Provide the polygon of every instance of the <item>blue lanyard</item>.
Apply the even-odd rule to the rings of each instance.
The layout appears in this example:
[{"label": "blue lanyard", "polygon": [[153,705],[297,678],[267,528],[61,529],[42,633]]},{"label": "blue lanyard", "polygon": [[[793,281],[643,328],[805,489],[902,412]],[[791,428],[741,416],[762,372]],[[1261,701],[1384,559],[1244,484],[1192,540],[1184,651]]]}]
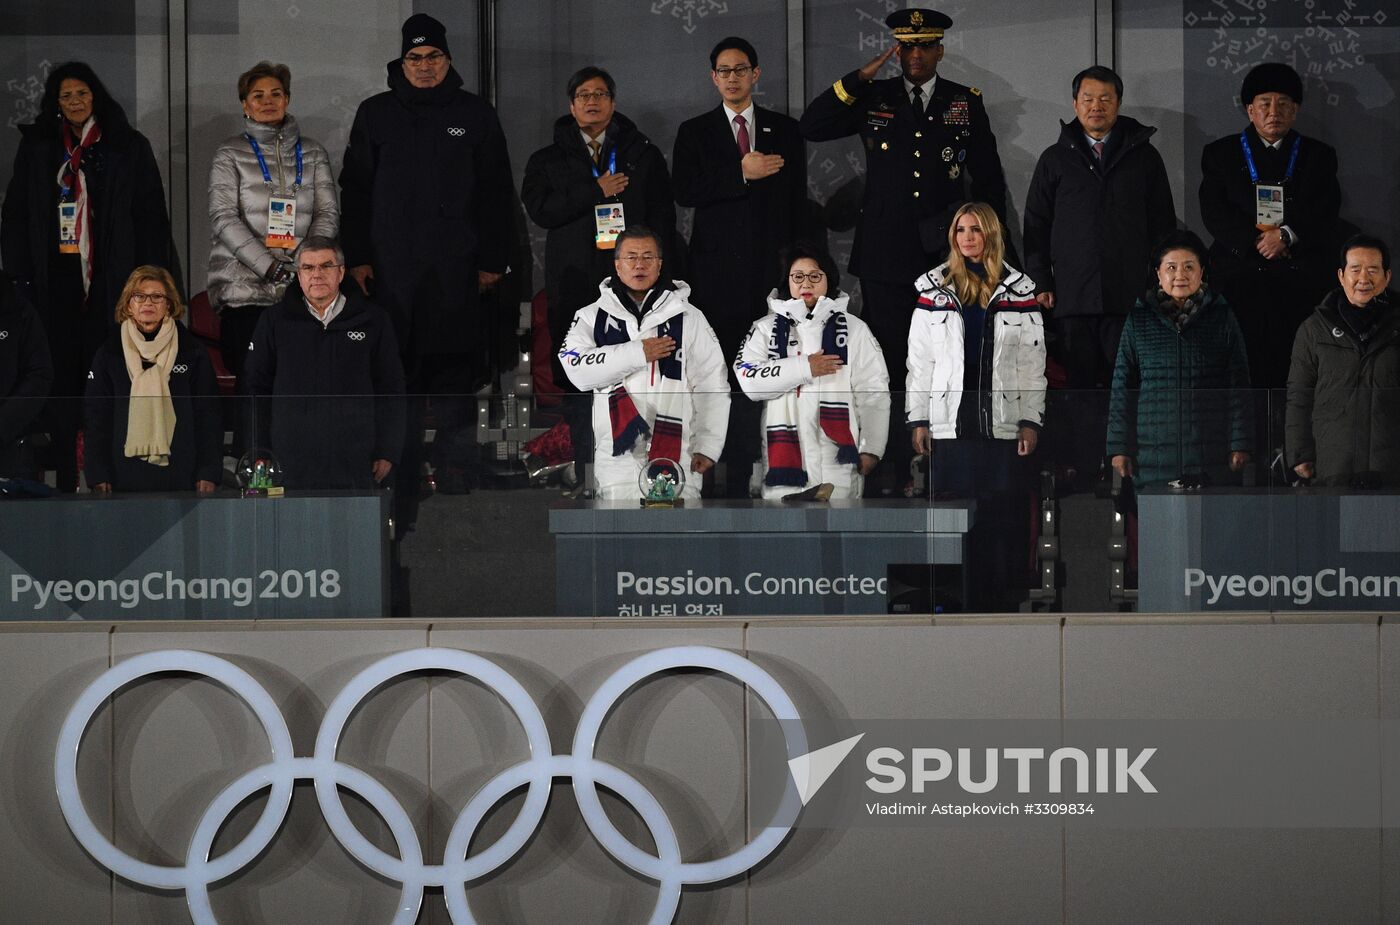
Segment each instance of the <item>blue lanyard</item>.
[{"label": "blue lanyard", "polygon": [[[270,186],[272,182],[268,166],[258,143],[251,135],[245,133],[245,137],[249,142],[259,164],[264,179]],[[296,174],[294,188],[299,188],[302,183],[303,175],[303,155],[301,142],[299,137],[294,148],[296,164]]]},{"label": "blue lanyard", "polygon": [[[1247,131],[1241,131],[1240,140],[1247,167],[1252,183],[1258,184],[1260,179],[1247,138]],[[1282,182],[1286,183],[1291,179],[1299,152],[1301,135],[1295,137],[1286,169]]]},{"label": "blue lanyard", "polygon": [[[608,172],[615,174],[617,161],[617,147],[615,144],[610,154]],[[601,176],[596,163],[591,166],[593,176],[596,180]]]}]

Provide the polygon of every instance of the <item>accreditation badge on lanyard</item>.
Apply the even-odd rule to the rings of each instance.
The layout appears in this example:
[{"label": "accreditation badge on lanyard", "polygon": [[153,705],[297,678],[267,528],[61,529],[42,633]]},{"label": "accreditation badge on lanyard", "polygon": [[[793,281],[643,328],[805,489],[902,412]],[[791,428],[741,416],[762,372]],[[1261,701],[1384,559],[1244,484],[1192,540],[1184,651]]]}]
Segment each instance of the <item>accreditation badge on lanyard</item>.
[{"label": "accreditation badge on lanyard", "polygon": [[626,227],[623,204],[619,203],[606,203],[595,206],[595,244],[598,249],[610,250],[615,248],[617,239]]},{"label": "accreditation badge on lanyard", "polygon": [[[613,250],[616,246],[616,240],[626,228],[625,214],[623,204],[615,201],[598,204],[594,206],[595,228],[595,248],[602,250]],[[608,172],[616,174],[617,152],[615,144],[609,158]],[[597,164],[592,166],[593,178],[598,179],[600,175]]]},{"label": "accreditation badge on lanyard", "polygon": [[[269,200],[265,246],[271,249],[294,249],[296,245],[296,221],[297,215],[296,192],[300,188],[303,178],[303,152],[300,138],[294,147],[296,171],[293,193],[290,197],[271,195]],[[251,135],[245,135],[259,164],[265,182],[271,189],[272,180],[266,161],[258,143]]]},{"label": "accreditation badge on lanyard", "polygon": [[1240,142],[1247,170],[1255,190],[1256,229],[1262,231],[1277,229],[1285,223],[1285,205],[1284,186],[1291,178],[1295,168],[1301,142],[1301,136],[1295,137],[1282,181],[1278,184],[1266,184],[1260,182],[1260,178],[1248,140],[1247,132],[1241,132]]},{"label": "accreditation badge on lanyard", "polygon": [[76,254],[80,253],[78,238],[78,207],[76,202],[59,202],[58,207],[59,235],[59,252],[65,254]]},{"label": "accreditation badge on lanyard", "polygon": [[265,245],[269,248],[294,249],[296,245],[295,227],[296,223],[296,199],[274,196],[269,199],[269,209]]},{"label": "accreditation badge on lanyard", "polygon": [[1284,191],[1282,185],[1255,184],[1256,226],[1259,230],[1272,229],[1280,227],[1284,224]]}]

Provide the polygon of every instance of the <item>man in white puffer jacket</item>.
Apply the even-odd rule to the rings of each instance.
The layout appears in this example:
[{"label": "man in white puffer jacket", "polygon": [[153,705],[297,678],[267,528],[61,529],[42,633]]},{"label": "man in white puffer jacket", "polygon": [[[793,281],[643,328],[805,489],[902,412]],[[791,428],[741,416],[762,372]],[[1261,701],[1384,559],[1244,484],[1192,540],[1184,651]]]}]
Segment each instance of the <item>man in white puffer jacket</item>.
[{"label": "man in white puffer jacket", "polygon": [[750,399],[763,403],[762,497],[775,500],[826,482],[833,486],[832,498],[861,498],[865,477],[885,453],[889,427],[889,377],[880,346],[864,321],[846,312],[848,296],[838,290],[839,276],[834,261],[820,250],[797,247],[785,254],[790,298],[782,298],[776,289],[768,296],[769,313],[752,325],[733,366],[742,389]]},{"label": "man in white puffer jacket", "polygon": [[699,498],[702,473],[710,469],[722,451],[726,434],[730,396],[723,355],[714,333],[701,311],[688,302],[689,286],[680,280],[660,285],[662,263],[661,242],[655,233],[640,226],[629,228],[615,240],[615,275],[601,282],[599,300],[577,311],[559,354],[561,365],[577,389],[594,391],[592,418],[595,436],[594,471],[600,499],[621,500],[640,498],[638,477],[651,460],[666,458],[688,468],[695,475],[686,482],[682,497]]}]

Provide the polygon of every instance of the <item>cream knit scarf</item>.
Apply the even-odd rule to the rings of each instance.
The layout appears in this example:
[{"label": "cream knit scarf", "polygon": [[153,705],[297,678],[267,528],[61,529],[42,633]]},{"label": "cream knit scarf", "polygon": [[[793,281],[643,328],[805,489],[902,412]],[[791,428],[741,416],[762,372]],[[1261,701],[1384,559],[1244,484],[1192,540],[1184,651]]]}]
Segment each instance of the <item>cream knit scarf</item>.
[{"label": "cream knit scarf", "polygon": [[[121,340],[125,364],[131,380],[127,433],[124,449],[125,456],[139,458],[150,464],[163,467],[169,465],[170,448],[175,428],[175,415],[169,387],[169,377],[177,355],[178,340],[175,321],[167,316],[152,340],[148,341],[132,319],[123,320],[121,327]],[[143,369],[143,360],[154,365]]]}]

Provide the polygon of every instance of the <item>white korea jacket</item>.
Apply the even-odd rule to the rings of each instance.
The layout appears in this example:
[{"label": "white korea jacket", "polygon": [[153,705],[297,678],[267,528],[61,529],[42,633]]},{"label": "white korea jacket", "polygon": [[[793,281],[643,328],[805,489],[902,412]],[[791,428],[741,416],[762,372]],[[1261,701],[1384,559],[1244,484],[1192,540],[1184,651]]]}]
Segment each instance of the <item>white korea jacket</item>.
[{"label": "white korea jacket", "polygon": [[[1019,426],[1041,427],[1044,419],[1046,380],[1046,353],[1043,317],[1034,298],[1034,282],[1022,272],[1009,268],[988,304],[983,336],[982,369],[977,377],[978,394],[967,398],[979,401],[978,428],[984,438],[1016,439]],[[906,386],[906,420],[908,427],[928,426],[933,439],[948,439],[973,435],[958,433],[958,412],[964,396],[965,335],[962,307],[952,287],[945,282],[946,262],[915,280],[919,298],[909,329]]]},{"label": "white korea jacket", "polygon": [[[690,287],[680,280],[672,281],[672,290],[649,294],[646,313],[639,320],[631,305],[625,306],[611,287],[611,277],[600,284],[599,300],[577,311],[558,355],[564,370],[577,389],[594,391],[592,418],[595,439],[594,470],[600,498],[611,500],[639,499],[638,478],[648,459],[649,437],[640,438],[629,452],[614,457],[609,395],[619,384],[625,387],[641,416],[653,431],[662,382],[654,362],[646,362],[642,339],[657,336],[657,327],[677,315],[684,314],[681,347],[684,381],[679,410],[683,423],[679,464],[688,474],[683,497],[700,497],[701,477],[688,471],[693,452],[717,461],[723,449],[728,422],[730,396],[724,356],[715,335],[701,311],[688,302]],[[595,328],[601,311],[622,322],[630,339],[624,343],[603,346],[595,341]]]},{"label": "white korea jacket", "polygon": [[[858,452],[883,457],[888,436],[890,400],[888,371],[879,345],[869,328],[860,318],[848,314],[848,376],[812,377],[808,355],[822,349],[823,331],[832,313],[847,310],[848,296],[820,297],[809,316],[802,299],[780,299],[776,289],[768,297],[769,313],[753,324],[732,366],[742,389],[749,399],[765,403],[762,420],[763,471],[768,469],[766,434],[772,402],[797,389],[799,444],[808,480],[804,486],[762,486],[762,496],[773,500],[824,482],[833,484],[833,498],[860,498],[864,480],[856,467],[837,463],[837,445],[824,432],[820,423],[820,402],[834,397],[849,404],[851,430]],[[779,314],[791,319],[787,358],[769,359],[769,343]]]}]

